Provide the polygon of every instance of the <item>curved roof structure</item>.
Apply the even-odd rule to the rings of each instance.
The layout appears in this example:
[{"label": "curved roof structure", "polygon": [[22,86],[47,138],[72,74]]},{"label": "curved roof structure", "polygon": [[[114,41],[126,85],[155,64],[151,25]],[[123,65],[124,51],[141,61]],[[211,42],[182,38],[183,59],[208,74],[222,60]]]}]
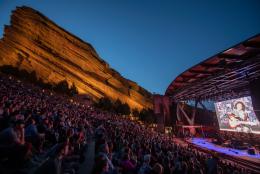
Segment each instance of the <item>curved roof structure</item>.
[{"label": "curved roof structure", "polygon": [[211,57],[200,63],[192,67],[181,74],[170,84],[165,93],[166,96],[170,96],[176,101],[199,99],[214,99],[214,97],[221,95],[242,95],[246,93],[248,88],[248,84],[253,80],[260,76],[260,34],[255,36],[228,49]]}]

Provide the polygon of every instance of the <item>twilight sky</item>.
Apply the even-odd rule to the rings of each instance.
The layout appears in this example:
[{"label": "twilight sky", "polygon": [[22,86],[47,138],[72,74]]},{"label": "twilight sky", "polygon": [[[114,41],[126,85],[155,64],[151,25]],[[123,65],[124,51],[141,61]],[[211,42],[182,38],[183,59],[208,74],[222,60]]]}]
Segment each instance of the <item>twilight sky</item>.
[{"label": "twilight sky", "polygon": [[9,24],[11,11],[17,6],[25,5],[33,8],[39,11],[60,26],[77,36],[83,40],[92,44],[100,56],[102,58],[125,77],[132,80],[152,92],[163,94],[168,86],[174,78],[187,69],[203,60],[256,34],[260,33],[260,1],[256,0],[238,0],[208,1],[192,0],[188,1],[182,0],[178,1],[168,0],[73,0],[0,0],[0,37],[2,37],[4,24]]}]

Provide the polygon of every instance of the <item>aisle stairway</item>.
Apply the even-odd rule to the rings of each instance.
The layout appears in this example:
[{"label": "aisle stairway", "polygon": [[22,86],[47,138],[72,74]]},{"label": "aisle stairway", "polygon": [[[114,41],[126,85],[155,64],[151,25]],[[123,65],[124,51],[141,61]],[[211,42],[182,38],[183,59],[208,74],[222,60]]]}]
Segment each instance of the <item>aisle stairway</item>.
[{"label": "aisle stairway", "polygon": [[93,140],[92,142],[88,144],[88,146],[85,156],[85,161],[81,164],[78,174],[91,174],[94,163],[95,153],[95,143]]}]

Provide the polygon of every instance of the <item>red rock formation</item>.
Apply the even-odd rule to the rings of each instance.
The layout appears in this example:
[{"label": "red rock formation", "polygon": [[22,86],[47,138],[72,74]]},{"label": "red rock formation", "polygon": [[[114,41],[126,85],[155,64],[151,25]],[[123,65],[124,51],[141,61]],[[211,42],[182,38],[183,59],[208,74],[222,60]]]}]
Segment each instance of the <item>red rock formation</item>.
[{"label": "red rock formation", "polygon": [[128,103],[131,108],[136,108],[140,109],[149,107],[150,109],[152,106],[151,94],[136,83],[121,76],[118,72],[108,66],[110,65],[100,58],[92,46],[66,31],[38,12],[28,7],[24,7],[19,7],[12,13],[10,26],[5,26],[4,36],[0,41],[0,65],[10,65],[24,69],[30,72],[35,71],[38,77],[49,83],[57,83],[65,79],[70,85],[74,83],[80,93],[85,93],[91,96],[95,99],[106,96],[114,100],[119,99],[123,102]]}]

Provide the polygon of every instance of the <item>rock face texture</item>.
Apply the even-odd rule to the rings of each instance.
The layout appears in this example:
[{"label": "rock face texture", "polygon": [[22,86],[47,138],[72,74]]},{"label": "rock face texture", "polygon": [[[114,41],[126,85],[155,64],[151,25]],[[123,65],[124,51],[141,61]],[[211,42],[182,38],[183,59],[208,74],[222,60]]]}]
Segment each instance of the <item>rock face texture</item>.
[{"label": "rock face texture", "polygon": [[146,108],[152,108],[152,95],[147,91],[136,83],[123,77],[116,71],[108,66],[110,65],[100,58],[92,46],[66,31],[44,16],[37,11],[28,7],[17,7],[12,13],[10,26],[5,26],[4,32],[4,36],[0,41],[0,66],[5,65],[11,65],[28,71],[29,72],[36,71],[37,77],[42,79],[46,82],[55,84],[65,79],[71,86],[74,83],[80,93],[87,94],[96,100],[104,96],[106,96],[113,100],[119,99],[123,102],[128,103],[130,107],[139,109]]}]

